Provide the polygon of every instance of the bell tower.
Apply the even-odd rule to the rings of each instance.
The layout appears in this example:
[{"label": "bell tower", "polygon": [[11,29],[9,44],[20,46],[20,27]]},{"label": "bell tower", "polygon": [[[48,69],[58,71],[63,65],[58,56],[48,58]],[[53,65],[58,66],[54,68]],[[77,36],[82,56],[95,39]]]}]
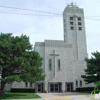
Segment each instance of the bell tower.
[{"label": "bell tower", "polygon": [[85,57],[87,57],[87,50],[86,41],[85,28],[84,17],[84,13],[83,9],[78,7],[76,4],[77,3],[73,3],[73,2],[69,4],[68,4],[64,10],[63,14],[63,18],[64,34],[64,42],[70,44],[72,44],[73,52],[73,60],[84,60]]}]

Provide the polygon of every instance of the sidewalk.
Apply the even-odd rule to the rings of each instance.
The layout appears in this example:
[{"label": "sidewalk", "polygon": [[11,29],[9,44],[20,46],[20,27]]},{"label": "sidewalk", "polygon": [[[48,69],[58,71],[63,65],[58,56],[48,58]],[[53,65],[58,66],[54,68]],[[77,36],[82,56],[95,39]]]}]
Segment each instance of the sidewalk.
[{"label": "sidewalk", "polygon": [[72,92],[69,92],[65,93],[37,93],[37,95],[38,95],[44,99],[46,100],[100,100],[100,98],[94,99],[91,98],[90,95],[91,94],[82,93]]}]

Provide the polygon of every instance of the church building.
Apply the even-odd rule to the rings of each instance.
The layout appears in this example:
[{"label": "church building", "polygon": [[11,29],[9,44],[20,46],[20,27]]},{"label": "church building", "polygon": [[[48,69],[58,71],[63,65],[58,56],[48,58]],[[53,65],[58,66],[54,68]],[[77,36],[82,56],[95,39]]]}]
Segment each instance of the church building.
[{"label": "church building", "polygon": [[72,3],[68,5],[67,6],[64,10],[63,15],[63,25],[64,35],[64,39],[63,41],[57,40],[46,40],[43,42],[36,42],[34,47],[35,51],[38,51],[43,60],[42,68],[44,69],[44,73],[46,76],[44,81],[42,82],[37,82],[36,87],[36,91],[39,92],[68,92],[75,91],[77,87],[85,87],[86,85],[82,78],[81,79],[81,75],[85,74],[84,70],[86,67],[86,62],[84,61],[85,57],[88,57],[87,51],[86,40],[85,28],[84,17],[84,12],[82,8],[80,8],[73,3]]},{"label": "church building", "polygon": [[63,24],[64,36],[64,40],[44,40],[44,42],[36,42],[34,48],[35,51],[39,52],[40,55],[43,59],[43,63],[41,67],[42,67],[46,76],[44,81],[36,82],[36,84],[28,83],[28,84],[23,82],[19,83],[14,82],[9,88],[13,88],[15,87],[22,88],[26,88],[26,87],[30,88],[35,88],[36,90],[36,92],[70,92],[75,91],[77,87],[86,87],[91,85],[86,85],[84,80],[80,76],[85,74],[84,68],[85,70],[86,68],[86,62],[84,61],[85,57],[88,57],[87,51],[86,40],[85,28],[84,17],[84,11],[83,9],[78,7],[76,4],[72,3],[68,5],[67,5],[63,12]]}]

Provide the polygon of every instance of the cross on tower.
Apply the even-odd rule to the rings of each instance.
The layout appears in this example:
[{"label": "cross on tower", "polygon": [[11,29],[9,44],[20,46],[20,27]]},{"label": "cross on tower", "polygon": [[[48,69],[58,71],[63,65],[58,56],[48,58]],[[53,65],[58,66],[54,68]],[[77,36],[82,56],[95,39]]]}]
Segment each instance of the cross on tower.
[{"label": "cross on tower", "polygon": [[55,66],[56,68],[56,64],[55,60],[56,62],[55,57],[60,55],[55,53],[57,52],[55,50],[54,48],[53,52],[54,53],[49,55],[54,56],[54,77],[56,73]]}]

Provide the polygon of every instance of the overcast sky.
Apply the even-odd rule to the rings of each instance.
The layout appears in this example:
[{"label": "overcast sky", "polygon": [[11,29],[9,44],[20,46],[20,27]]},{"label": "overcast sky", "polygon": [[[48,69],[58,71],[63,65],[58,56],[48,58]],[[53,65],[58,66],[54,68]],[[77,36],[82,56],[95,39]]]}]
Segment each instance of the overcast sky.
[{"label": "overcast sky", "polygon": [[[7,33],[14,33],[12,34],[16,36],[16,35],[20,36],[21,34],[25,34],[30,37],[30,41],[33,45],[33,47],[35,42],[42,42],[46,39],[55,40],[63,40],[63,24],[62,15],[57,16],[57,15],[50,14],[46,13],[42,13],[45,12],[51,12],[53,13],[62,14],[64,9],[71,1],[75,2],[78,6],[79,7],[84,9],[86,34],[87,46],[87,50],[90,57],[91,52],[100,51],[100,0],[0,0],[0,32]],[[19,9],[14,9],[14,8],[18,8],[34,10],[36,10],[34,11],[23,10]],[[13,9],[10,8],[5,8],[8,7],[14,7]],[[43,11],[44,12],[35,12],[36,11]],[[22,14],[28,14],[26,15],[20,15]],[[15,14],[10,14],[12,13],[17,13]],[[48,15],[50,16],[47,16]]]}]

